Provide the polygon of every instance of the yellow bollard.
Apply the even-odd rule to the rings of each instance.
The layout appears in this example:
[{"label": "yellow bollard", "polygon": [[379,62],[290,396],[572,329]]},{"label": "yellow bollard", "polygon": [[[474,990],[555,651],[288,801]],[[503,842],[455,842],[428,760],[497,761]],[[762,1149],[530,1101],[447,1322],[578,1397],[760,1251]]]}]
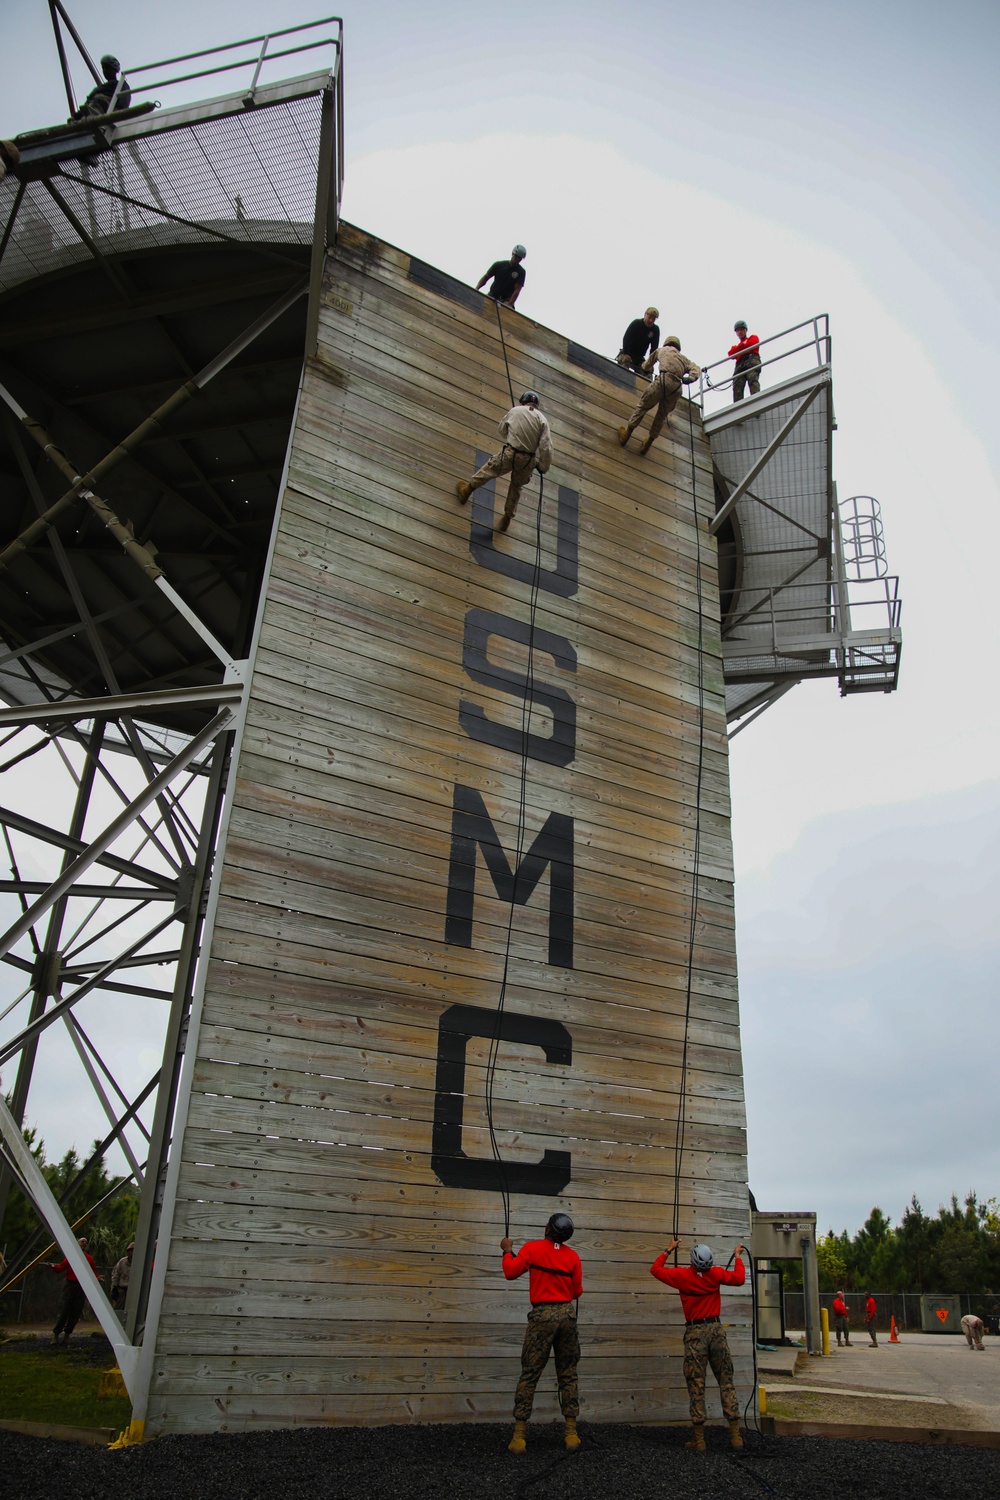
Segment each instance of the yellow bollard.
[{"label": "yellow bollard", "polygon": [[767,1396],[765,1387],[762,1385],[758,1387],[759,1407],[759,1413],[761,1417],[766,1416],[767,1412]]},{"label": "yellow bollard", "polygon": [[830,1344],[829,1311],[825,1308],[821,1308],[821,1322],[822,1356],[830,1356]]}]

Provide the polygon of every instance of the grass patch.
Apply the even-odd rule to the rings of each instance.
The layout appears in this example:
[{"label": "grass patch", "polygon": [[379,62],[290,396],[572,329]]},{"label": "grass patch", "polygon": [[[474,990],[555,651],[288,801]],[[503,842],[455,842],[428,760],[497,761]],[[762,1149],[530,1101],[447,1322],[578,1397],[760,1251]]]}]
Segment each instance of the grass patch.
[{"label": "grass patch", "polygon": [[0,1419],[119,1430],[127,1426],[131,1416],[131,1407],[127,1397],[98,1397],[98,1387],[101,1371],[115,1364],[109,1349],[107,1359],[96,1363],[89,1349],[77,1352],[72,1346],[56,1349],[33,1337],[9,1341],[0,1347]]}]

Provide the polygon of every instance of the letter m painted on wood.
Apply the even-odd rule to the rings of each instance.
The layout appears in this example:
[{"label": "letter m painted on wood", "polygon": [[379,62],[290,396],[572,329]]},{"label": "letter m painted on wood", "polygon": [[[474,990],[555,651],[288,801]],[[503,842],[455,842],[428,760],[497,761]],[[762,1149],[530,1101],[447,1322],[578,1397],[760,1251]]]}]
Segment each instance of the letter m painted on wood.
[{"label": "letter m painted on wood", "polygon": [[547,865],[550,871],[548,964],[566,968],[573,968],[574,880],[574,821],[568,816],[552,812],[513,872],[480,793],[457,783],[454,790],[452,832],[445,934],[446,942],[471,948],[475,894],[477,845],[481,850],[499,900],[520,905],[527,904]]}]

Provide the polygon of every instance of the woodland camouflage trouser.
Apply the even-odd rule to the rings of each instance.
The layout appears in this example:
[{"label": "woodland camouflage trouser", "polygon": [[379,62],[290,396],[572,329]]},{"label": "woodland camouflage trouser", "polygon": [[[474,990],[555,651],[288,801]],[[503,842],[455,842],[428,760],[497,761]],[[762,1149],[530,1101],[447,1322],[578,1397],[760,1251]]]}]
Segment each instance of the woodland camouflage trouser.
[{"label": "woodland camouflage trouser", "polygon": [[515,1420],[526,1421],[530,1418],[536,1386],[548,1360],[550,1349],[554,1351],[561,1409],[564,1418],[577,1418],[579,1411],[577,1373],[580,1351],[575,1308],[572,1302],[536,1305],[529,1315],[521,1353],[522,1373],[516,1390],[513,1413]]},{"label": "woodland camouflage trouser", "polygon": [[701,1324],[690,1324],[685,1328],[683,1371],[689,1394],[691,1420],[694,1425],[702,1425],[706,1422],[705,1399],[706,1366],[710,1364],[719,1386],[723,1412],[727,1420],[738,1420],[740,1415],[731,1356],[725,1331],[718,1322]]}]

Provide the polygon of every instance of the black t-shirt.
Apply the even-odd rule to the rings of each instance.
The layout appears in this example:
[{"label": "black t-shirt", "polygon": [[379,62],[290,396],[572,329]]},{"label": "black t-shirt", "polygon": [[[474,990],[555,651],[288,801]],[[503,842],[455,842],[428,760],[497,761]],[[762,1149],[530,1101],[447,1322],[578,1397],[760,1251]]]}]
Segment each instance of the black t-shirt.
[{"label": "black t-shirt", "polygon": [[493,280],[488,295],[499,300],[507,301],[513,291],[523,285],[526,278],[523,266],[507,260],[493,263],[486,275]]},{"label": "black t-shirt", "polygon": [[649,351],[658,348],[660,343],[660,330],[656,324],[649,328],[642,318],[634,320],[628,327],[622,339],[622,348],[632,359],[635,364],[641,364],[645,359]]}]

